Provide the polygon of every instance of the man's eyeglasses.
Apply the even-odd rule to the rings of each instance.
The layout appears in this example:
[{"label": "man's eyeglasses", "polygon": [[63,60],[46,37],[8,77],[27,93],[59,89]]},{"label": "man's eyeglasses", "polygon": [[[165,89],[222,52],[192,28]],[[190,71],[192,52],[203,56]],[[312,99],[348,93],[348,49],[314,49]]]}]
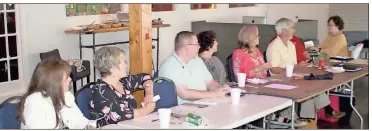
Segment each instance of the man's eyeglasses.
[{"label": "man's eyeglasses", "polygon": [[189,45],[194,45],[201,46],[199,44],[186,44]]}]

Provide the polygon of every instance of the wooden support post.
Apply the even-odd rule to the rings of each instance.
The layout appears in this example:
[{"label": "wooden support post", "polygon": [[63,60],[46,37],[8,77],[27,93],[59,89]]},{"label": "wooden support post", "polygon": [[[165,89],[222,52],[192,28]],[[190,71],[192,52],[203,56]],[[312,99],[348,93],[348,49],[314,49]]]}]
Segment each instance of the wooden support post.
[{"label": "wooden support post", "polygon": [[[129,39],[130,43],[129,47],[130,53],[129,52],[130,58],[130,74],[132,75],[140,73],[145,73],[152,74],[152,9],[151,4],[129,4],[129,34],[130,38]],[[141,102],[143,102],[144,95],[144,91],[143,90],[139,91],[135,91],[134,95],[137,101],[137,106],[141,108]]]}]

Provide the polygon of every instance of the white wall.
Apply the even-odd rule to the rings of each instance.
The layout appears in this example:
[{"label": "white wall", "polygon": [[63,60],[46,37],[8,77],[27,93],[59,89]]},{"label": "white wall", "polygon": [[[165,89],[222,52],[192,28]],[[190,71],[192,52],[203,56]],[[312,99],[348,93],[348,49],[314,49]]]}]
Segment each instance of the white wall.
[{"label": "white wall", "polygon": [[[74,26],[84,24],[88,24],[94,21],[99,22],[101,17],[97,15],[89,16],[66,17],[64,4],[24,4],[21,6],[22,30],[22,41],[24,56],[24,63],[28,65],[24,67],[25,83],[27,83],[31,75],[34,68],[39,61],[39,53],[58,48],[60,51],[62,58],[79,58],[78,39],[78,35],[69,35],[64,33],[64,29]],[[153,17],[154,19],[159,17],[163,19],[164,23],[171,24],[171,27],[165,28],[161,28],[160,33],[160,63],[169,55],[173,48],[173,41],[177,32],[184,30],[191,30],[191,22],[201,20],[236,22],[242,22],[242,15],[264,16],[266,12],[266,5],[258,5],[257,7],[247,8],[239,8],[229,9],[227,4],[217,5],[217,9],[205,10],[190,10],[190,4],[175,4],[175,11],[163,12],[154,12]],[[129,39],[129,35],[127,31],[101,34],[96,35],[96,44],[118,41],[125,41]],[[83,49],[83,59],[92,60],[92,49]],[[92,45],[92,35],[82,37],[84,45]],[[121,45],[121,47],[129,53],[127,45]],[[153,32],[153,37],[157,36],[155,29]],[[155,55],[155,50],[152,54]]]},{"label": "white wall", "polygon": [[344,21],[345,22],[344,31],[368,31],[368,4],[330,4],[330,16],[337,15],[339,15]]},{"label": "white wall", "polygon": [[329,15],[329,4],[268,4],[268,11],[267,24],[275,24],[276,20],[281,19],[279,18],[285,17],[297,22],[296,15],[299,19],[303,19],[318,20],[318,38],[320,42],[324,40],[327,36],[327,22]]},{"label": "white wall", "polygon": [[[62,58],[79,58],[78,35],[69,35],[64,33],[64,29],[81,24],[88,24],[94,21],[99,22],[101,18],[97,15],[91,16],[87,16],[65,17],[65,4],[20,4],[22,50],[22,54],[24,82],[23,90],[25,89],[36,65],[40,60],[39,53],[48,51],[59,48]],[[260,4],[256,7],[234,8],[228,8],[228,4],[218,4],[216,9],[200,10],[190,10],[190,4],[175,4],[175,11],[165,12],[153,12],[154,19],[159,17],[163,19],[164,23],[171,24],[171,27],[161,29],[160,34],[160,63],[172,52],[174,47],[173,42],[175,35],[182,30],[191,30],[191,22],[202,20],[235,23],[242,23],[242,16],[268,16],[268,24],[273,24],[278,19],[282,17],[291,18],[298,14],[300,18],[319,19],[319,37],[323,39],[326,32],[326,26],[325,22],[328,17],[328,4],[319,5],[309,4],[304,5],[282,4]],[[121,32],[100,34],[96,35],[96,44],[118,41],[127,41],[129,36],[126,30]],[[83,49],[83,59],[92,60],[92,49]],[[92,36],[83,36],[83,44],[88,45],[92,44]],[[128,52],[128,45],[120,45],[121,48]],[[19,90],[19,88],[9,88],[9,90]],[[156,34],[154,29],[153,38]],[[155,50],[152,55],[155,56]]]}]

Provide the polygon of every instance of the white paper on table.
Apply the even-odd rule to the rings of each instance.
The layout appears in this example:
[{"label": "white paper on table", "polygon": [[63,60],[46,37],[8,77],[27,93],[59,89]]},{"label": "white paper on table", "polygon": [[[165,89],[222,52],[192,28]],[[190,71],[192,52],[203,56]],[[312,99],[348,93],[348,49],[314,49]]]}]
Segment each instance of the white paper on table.
[{"label": "white paper on table", "polygon": [[310,47],[313,47],[314,46],[314,42],[312,41],[308,41],[304,42],[304,44],[306,49]]},{"label": "white paper on table", "polygon": [[267,85],[264,87],[270,88],[279,89],[286,90],[290,90],[296,88],[297,86],[286,85],[282,84],[269,84],[271,85]]}]

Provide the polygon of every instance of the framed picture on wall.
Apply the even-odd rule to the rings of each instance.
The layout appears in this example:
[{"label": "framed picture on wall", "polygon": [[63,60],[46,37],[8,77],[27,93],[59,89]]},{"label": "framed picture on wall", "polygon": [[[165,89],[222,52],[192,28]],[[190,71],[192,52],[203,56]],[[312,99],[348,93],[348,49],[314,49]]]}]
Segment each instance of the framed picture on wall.
[{"label": "framed picture on wall", "polygon": [[215,9],[216,8],[216,4],[191,4],[191,10],[204,9]]},{"label": "framed picture on wall", "polygon": [[76,4],[67,4],[65,5],[66,7],[66,16],[76,16],[77,14],[77,9]]},{"label": "framed picture on wall", "polygon": [[87,15],[87,4],[76,4],[76,9],[77,7],[76,11],[76,15],[78,16],[83,15]]},{"label": "framed picture on wall", "polygon": [[255,4],[250,3],[246,3],[244,4],[229,4],[229,8],[233,8],[246,7],[252,7],[257,5]]},{"label": "framed picture on wall", "polygon": [[103,4],[87,4],[87,15],[91,15],[102,14],[106,14],[108,13],[108,9],[104,7],[106,6]]},{"label": "framed picture on wall", "polygon": [[152,12],[168,11],[173,11],[174,9],[173,5],[175,4],[152,4]]},{"label": "framed picture on wall", "polygon": [[121,4],[67,4],[65,5],[66,9],[66,16],[74,16],[91,15],[108,14],[114,14],[119,11],[121,11]]}]

